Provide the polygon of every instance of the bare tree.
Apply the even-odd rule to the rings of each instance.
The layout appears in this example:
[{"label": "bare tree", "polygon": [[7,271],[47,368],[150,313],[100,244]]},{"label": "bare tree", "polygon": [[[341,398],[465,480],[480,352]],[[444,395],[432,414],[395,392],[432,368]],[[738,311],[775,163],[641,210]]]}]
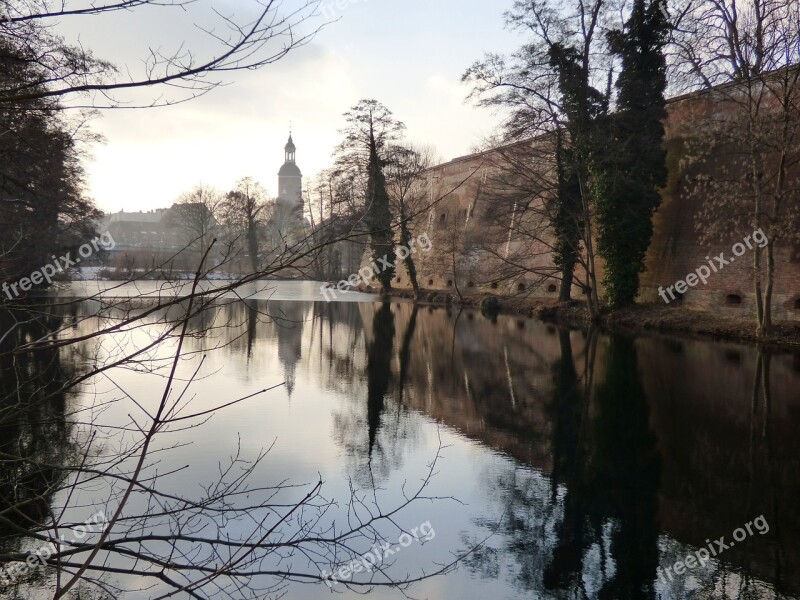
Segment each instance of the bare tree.
[{"label": "bare tree", "polygon": [[[36,73],[35,79],[6,82],[0,88],[0,104],[20,103],[38,99],[71,99],[77,96],[88,97],[88,105],[97,108],[170,105],[205,94],[225,82],[225,78],[235,71],[255,69],[272,64],[312,39],[318,28],[302,34],[300,25],[314,14],[319,0],[303,1],[287,10],[283,4],[274,0],[251,3],[255,11],[243,10],[247,17],[214,10],[208,15],[199,14],[188,0],[125,0],[86,4],[37,0],[10,0],[4,3],[4,17],[0,22],[3,37],[14,45],[26,64],[27,69]],[[123,18],[131,12],[172,10],[177,15],[185,15],[189,25],[203,33],[213,49],[209,51],[174,40],[164,40],[163,46],[141,48],[141,68],[131,64],[116,66],[81,46],[70,46],[53,31],[53,25],[59,21],[82,19]],[[153,93],[149,100],[130,102],[116,94],[137,89],[152,89]],[[170,44],[173,50],[162,50]]]},{"label": "bare tree", "polygon": [[183,232],[183,243],[196,253],[198,257],[202,257],[219,231],[219,220],[225,197],[217,190],[204,184],[199,184],[190,191],[181,194],[177,202],[172,208],[169,217],[171,224]]},{"label": "bare tree", "polygon": [[725,240],[761,229],[769,239],[765,247],[753,247],[753,278],[758,335],[769,335],[771,331],[776,245],[798,244],[800,227],[799,175],[800,151],[800,14],[800,3],[796,0],[749,0],[745,2],[699,0],[681,6],[673,38],[674,62],[687,87],[706,89],[718,109],[681,135],[689,147],[684,161],[696,175],[690,191],[703,201],[696,227],[704,241]]},{"label": "bare tree", "polygon": [[259,268],[260,243],[266,235],[266,227],[270,217],[273,204],[268,202],[266,191],[261,184],[250,177],[244,177],[238,181],[234,189],[227,194],[220,205],[221,219],[229,237],[229,243],[234,244],[238,241],[243,239],[246,243],[247,254],[252,272],[257,272]]},{"label": "bare tree", "polygon": [[[575,265],[583,261],[585,269],[584,289],[590,314],[597,318],[600,309],[595,269],[595,234],[591,217],[598,192],[594,146],[597,121],[608,111],[613,60],[605,34],[619,17],[616,4],[605,0],[570,3],[559,7],[546,0],[518,0],[506,14],[506,22],[509,29],[522,31],[529,36],[528,42],[509,58],[491,53],[472,65],[461,79],[473,87],[470,96],[483,106],[508,108],[511,112],[503,125],[503,140],[510,142],[562,131],[555,149],[557,176],[551,180],[558,184],[557,206],[549,211],[553,234],[560,240],[556,247],[562,255],[557,261],[562,272],[561,298],[567,299]],[[578,195],[569,192],[573,179],[578,183]],[[526,196],[531,199],[539,191],[532,188]],[[525,179],[525,173],[516,175],[518,182]],[[526,206],[513,201],[512,206]]]},{"label": "bare tree", "polygon": [[[565,132],[557,130],[523,141],[500,146],[485,156],[489,165],[485,181],[480,190],[483,220],[493,233],[481,243],[482,252],[491,257],[491,283],[511,282],[511,291],[527,294],[546,285],[549,292],[552,286],[559,288],[560,301],[568,301],[574,282],[584,288],[584,283],[574,278],[575,266],[581,266],[588,272],[587,258],[581,251],[582,212],[572,212],[564,199],[580,200],[577,189],[569,189],[561,180],[564,168],[559,161],[560,154],[567,151],[560,139]],[[565,233],[571,228],[569,235],[557,235],[559,228]]]},{"label": "bare tree", "polygon": [[[428,197],[428,192],[421,177],[424,172],[438,162],[435,158],[435,151],[430,147],[411,144],[403,145],[394,144],[388,147],[386,165],[387,187],[392,203],[392,211],[395,216],[395,226],[399,231],[399,246],[409,248],[414,233],[412,217],[426,209],[425,203]],[[416,267],[412,253],[408,252],[403,260],[412,285],[415,297],[419,290]]]}]

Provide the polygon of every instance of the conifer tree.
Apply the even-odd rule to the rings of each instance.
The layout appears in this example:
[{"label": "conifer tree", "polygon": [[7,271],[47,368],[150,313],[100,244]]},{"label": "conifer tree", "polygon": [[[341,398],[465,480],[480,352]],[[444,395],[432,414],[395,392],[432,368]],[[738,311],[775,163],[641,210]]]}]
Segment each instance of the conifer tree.
[{"label": "conifer tree", "polygon": [[609,33],[611,51],[621,57],[622,70],[616,84],[619,92],[616,113],[607,120],[608,127],[596,142],[610,150],[601,164],[603,193],[597,194],[598,250],[607,263],[604,282],[611,309],[633,303],[639,289],[639,276],[645,267],[645,255],[651,241],[653,231],[652,218],[660,203],[659,188],[666,183],[667,170],[663,145],[665,109],[666,65],[663,49],[667,39],[669,24],[661,5],[662,0],[636,0],[624,30]]},{"label": "conifer tree", "polygon": [[391,284],[395,274],[395,253],[392,229],[392,217],[390,209],[390,200],[381,162],[378,156],[374,133],[371,128],[370,133],[370,146],[368,170],[367,197],[367,220],[369,225],[373,258],[373,264],[377,265],[378,271],[376,275],[384,292],[391,290]]}]

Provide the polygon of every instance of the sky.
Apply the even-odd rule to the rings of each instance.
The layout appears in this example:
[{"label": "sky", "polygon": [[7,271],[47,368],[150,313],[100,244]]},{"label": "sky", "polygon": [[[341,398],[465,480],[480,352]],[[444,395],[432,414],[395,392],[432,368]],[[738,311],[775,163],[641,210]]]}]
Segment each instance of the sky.
[{"label": "sky", "polygon": [[[332,148],[341,140],[342,114],[362,98],[376,98],[407,125],[407,140],[432,145],[445,161],[467,154],[495,129],[500,117],[464,101],[469,89],[459,81],[463,71],[486,52],[510,53],[522,44],[523,38],[504,29],[502,16],[513,0],[321,0],[316,16],[299,26],[304,34],[333,19],[309,43],[275,63],[258,70],[227,74],[226,85],[192,101],[163,108],[106,110],[92,123],[93,130],[105,137],[105,143],[93,146],[87,168],[89,195],[107,212],[148,210],[170,206],[180,194],[201,182],[228,191],[240,177],[251,176],[261,182],[273,197],[277,192],[277,178],[291,121],[299,165],[306,185],[317,172],[331,165]],[[208,37],[194,26],[210,24],[211,9],[244,19],[253,11],[254,0],[200,0],[187,11],[173,8],[147,7],[107,17],[64,18],[57,29],[68,41],[82,43],[100,56],[136,73],[150,47],[170,51],[184,43],[200,56],[215,49]],[[129,94],[125,100],[153,98],[153,91]],[[298,0],[284,0],[281,12],[298,7]]]}]

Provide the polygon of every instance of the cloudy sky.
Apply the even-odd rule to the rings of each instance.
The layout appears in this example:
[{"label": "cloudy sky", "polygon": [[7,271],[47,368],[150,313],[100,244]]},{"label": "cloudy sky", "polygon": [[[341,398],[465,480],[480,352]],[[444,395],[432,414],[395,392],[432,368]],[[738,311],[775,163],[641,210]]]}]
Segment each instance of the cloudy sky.
[{"label": "cloudy sky", "polygon": [[[339,140],[343,112],[362,98],[373,97],[386,104],[407,126],[408,139],[433,145],[445,160],[465,154],[493,130],[499,118],[490,112],[464,103],[467,88],[459,83],[461,73],[485,51],[509,52],[520,45],[521,38],[504,30],[502,14],[513,0],[321,0],[318,17],[300,26],[307,33],[326,20],[322,14],[338,19],[318,33],[315,40],[262,70],[230,74],[229,85],[190,102],[158,109],[105,111],[93,127],[106,138],[105,144],[95,146],[88,168],[90,193],[104,211],[147,210],[170,205],[180,193],[200,182],[229,190],[240,176],[255,176],[274,196],[290,120],[298,149],[297,160],[307,181],[318,171],[330,165],[332,149]],[[245,18],[252,9],[253,0],[203,0],[188,12],[156,7],[107,18],[64,20],[59,26],[62,34],[135,71],[150,46],[170,50],[185,40],[197,53],[215,49],[193,26],[207,23],[210,8]],[[284,0],[283,12],[296,6],[296,0]]]}]

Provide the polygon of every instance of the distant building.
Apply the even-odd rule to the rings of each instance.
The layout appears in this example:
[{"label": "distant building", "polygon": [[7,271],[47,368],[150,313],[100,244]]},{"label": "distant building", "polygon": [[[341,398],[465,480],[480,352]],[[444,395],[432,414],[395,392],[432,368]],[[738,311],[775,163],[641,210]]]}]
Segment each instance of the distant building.
[{"label": "distant building", "polygon": [[302,174],[296,163],[296,147],[294,143],[290,132],[287,144],[285,146],[285,162],[278,172],[279,180],[279,187],[278,202],[296,207],[302,208]]},{"label": "distant building", "polygon": [[269,227],[272,247],[279,252],[286,250],[304,238],[307,227],[304,217],[304,211],[302,191],[302,174],[296,162],[296,148],[290,131],[288,140],[285,146],[285,161],[278,173],[278,196]]},{"label": "distant building", "polygon": [[181,246],[181,232],[172,215],[174,207],[169,209],[157,209],[146,212],[128,212],[122,211],[105,215],[101,228],[110,233],[115,241],[117,251],[140,249],[159,251],[178,250]]},{"label": "distant building", "polygon": [[191,266],[187,255],[176,261],[174,257],[186,247],[186,232],[181,222],[182,216],[176,209],[177,204],[170,208],[131,212],[121,211],[105,215],[100,225],[101,231],[110,233],[115,243],[115,247],[107,253],[103,261],[106,266],[114,268],[152,268],[158,265],[168,264],[168,268],[186,269]]}]

